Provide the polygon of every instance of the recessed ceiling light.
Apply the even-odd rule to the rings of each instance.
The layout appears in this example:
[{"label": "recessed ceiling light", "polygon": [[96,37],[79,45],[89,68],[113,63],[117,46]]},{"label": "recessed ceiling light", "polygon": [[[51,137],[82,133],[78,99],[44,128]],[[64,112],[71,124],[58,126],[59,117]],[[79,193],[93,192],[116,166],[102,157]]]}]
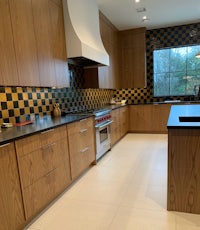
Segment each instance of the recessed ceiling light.
[{"label": "recessed ceiling light", "polygon": [[139,0],[135,0],[136,3],[139,3],[141,1]]},{"label": "recessed ceiling light", "polygon": [[144,22],[148,22],[150,20],[146,17],[148,16],[143,16],[142,21]]}]

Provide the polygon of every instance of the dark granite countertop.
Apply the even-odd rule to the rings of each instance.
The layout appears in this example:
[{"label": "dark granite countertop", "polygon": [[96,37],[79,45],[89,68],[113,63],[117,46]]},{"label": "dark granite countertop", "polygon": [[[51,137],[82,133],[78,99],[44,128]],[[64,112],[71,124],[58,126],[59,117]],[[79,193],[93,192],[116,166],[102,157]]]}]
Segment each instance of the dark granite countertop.
[{"label": "dark granite countertop", "polygon": [[0,137],[0,145],[2,145],[20,138],[27,136],[44,131],[50,129],[58,127],[67,124],[84,119],[92,116],[91,114],[89,115],[67,115],[59,117],[44,116],[39,118],[31,124],[22,126],[14,126],[10,128],[1,128]]},{"label": "dark granite countertop", "polygon": [[[200,128],[200,122],[196,120],[196,117],[198,120],[198,116],[200,119],[200,105],[172,105],[171,108],[168,120],[167,128]],[[184,121],[181,122],[179,118],[180,116]],[[192,119],[193,121],[189,120]],[[192,117],[195,117],[195,119],[194,118]]]}]

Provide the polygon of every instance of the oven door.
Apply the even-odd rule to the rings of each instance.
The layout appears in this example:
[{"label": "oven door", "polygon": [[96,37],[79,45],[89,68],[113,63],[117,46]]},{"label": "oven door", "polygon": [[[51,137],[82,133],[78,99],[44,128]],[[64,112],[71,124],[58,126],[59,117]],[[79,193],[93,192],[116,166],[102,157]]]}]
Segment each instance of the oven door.
[{"label": "oven door", "polygon": [[97,152],[97,156],[96,158],[97,160],[109,150],[110,150],[111,146],[110,133],[110,125],[112,122],[113,121],[109,121],[101,125],[96,126],[96,142]]}]

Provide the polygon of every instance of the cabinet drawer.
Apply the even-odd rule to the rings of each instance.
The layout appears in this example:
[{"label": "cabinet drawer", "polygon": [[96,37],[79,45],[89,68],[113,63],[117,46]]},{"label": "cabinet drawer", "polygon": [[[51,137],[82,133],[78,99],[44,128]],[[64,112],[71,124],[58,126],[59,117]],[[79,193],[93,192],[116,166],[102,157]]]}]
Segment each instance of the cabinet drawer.
[{"label": "cabinet drawer", "polygon": [[67,136],[66,127],[67,126],[61,126],[61,127],[45,131],[38,134],[33,135],[29,137],[26,137],[22,139],[15,141],[17,153],[20,156],[22,156],[29,153],[34,151],[42,147],[43,146],[48,145],[57,141],[58,140],[62,139],[63,137]]},{"label": "cabinet drawer", "polygon": [[25,209],[26,218],[28,219],[34,216],[41,210],[50,202],[60,193],[65,189],[70,182],[71,181],[70,177],[67,173],[66,169],[66,165],[63,163],[57,168],[45,176],[41,178],[36,182],[23,190]]},{"label": "cabinet drawer", "polygon": [[82,133],[86,132],[89,128],[93,128],[94,126],[94,124],[93,117],[85,119],[84,119],[77,122],[72,123],[67,125],[68,133],[69,137],[72,134],[77,133],[81,133],[82,131]]},{"label": "cabinet drawer", "polygon": [[95,154],[94,145],[91,145],[86,147],[80,151],[74,153],[73,158],[71,158],[71,169],[72,179],[76,178],[80,173],[90,165],[95,159]]},{"label": "cabinet drawer", "polygon": [[70,156],[73,157],[74,153],[79,152],[86,147],[92,145],[94,145],[94,129],[90,127],[85,131],[84,132],[80,131],[77,133],[71,133],[69,136],[69,142]]},{"label": "cabinet drawer", "polygon": [[22,185],[24,188],[32,184],[37,180],[59,166],[63,161],[67,164],[69,165],[69,161],[68,144],[66,140],[65,139],[61,139],[61,140],[50,144],[43,147],[21,157],[18,157],[19,167],[21,177]]}]

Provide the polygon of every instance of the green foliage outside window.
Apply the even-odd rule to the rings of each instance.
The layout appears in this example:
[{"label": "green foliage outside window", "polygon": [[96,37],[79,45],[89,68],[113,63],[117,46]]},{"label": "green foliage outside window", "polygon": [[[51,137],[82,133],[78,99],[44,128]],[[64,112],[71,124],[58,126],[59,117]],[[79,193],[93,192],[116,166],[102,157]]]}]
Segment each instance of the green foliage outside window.
[{"label": "green foliage outside window", "polygon": [[196,91],[195,90],[196,86],[200,86],[200,59],[195,57],[196,54],[200,52],[200,45],[191,46],[174,48],[167,48],[158,50],[154,50],[153,54],[154,70],[154,96],[172,96],[191,95],[195,95]]}]

